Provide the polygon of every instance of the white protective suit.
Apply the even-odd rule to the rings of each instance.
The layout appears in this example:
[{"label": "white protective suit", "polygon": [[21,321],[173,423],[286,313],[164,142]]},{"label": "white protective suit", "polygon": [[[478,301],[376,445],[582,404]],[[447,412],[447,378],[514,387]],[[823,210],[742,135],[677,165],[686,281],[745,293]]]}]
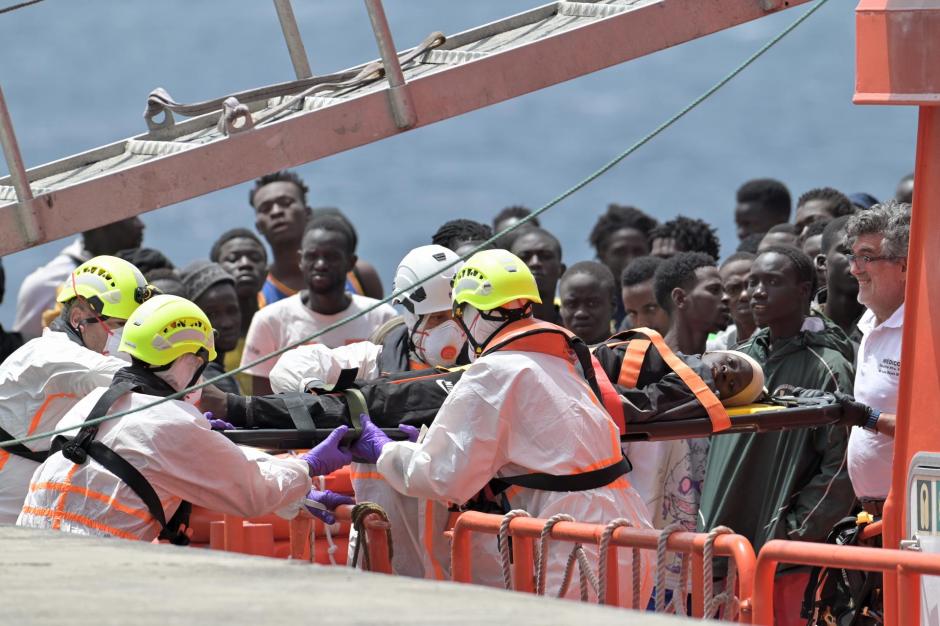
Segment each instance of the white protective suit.
[{"label": "white protective suit", "polygon": [[[245,517],[264,515],[273,511],[286,518],[296,516],[311,485],[307,464],[299,459],[279,459],[249,448],[240,448],[218,433],[211,431],[207,419],[194,407],[175,399],[153,408],[102,423],[96,438],[130,462],[151,484],[163,505],[166,519],[170,519],[182,500],[214,510]],[[52,528],[79,534],[117,537],[150,541],[158,536],[160,529],[139,497],[123,482],[91,459],[78,466],[58,453],[49,457],[34,473],[17,525],[40,528]],[[100,388],[82,399],[60,422],[59,427],[81,425],[107,388]],[[111,409],[112,413],[153,403],[158,397],[132,392],[120,398]]]},{"label": "white protective suit", "polygon": [[[486,355],[471,364],[444,403],[422,443],[397,442],[386,445],[378,462],[378,470],[396,490],[414,496],[463,504],[485,486],[491,478],[532,473],[571,474],[597,469],[617,462],[621,457],[619,430],[580,375],[567,360],[542,353],[505,350]],[[646,506],[624,476],[605,487],[587,491],[553,492],[512,487],[506,492],[512,508],[524,509],[533,517],[546,518],[564,512],[585,523],[604,523],[623,516],[639,527],[651,527]],[[499,570],[495,537],[474,534],[474,577],[477,582],[502,587],[501,576],[490,576]],[[547,591],[554,594],[559,589],[570,544],[551,543]],[[651,558],[644,550],[642,598],[648,598],[652,584]],[[629,590],[631,550],[620,550],[621,580]],[[592,564],[596,569],[596,551],[585,545]],[[570,586],[567,597],[578,597],[577,583]],[[488,575],[480,576],[482,569],[489,569]]]},{"label": "white protective suit", "polygon": [[[391,488],[372,464],[352,463],[351,478],[357,501],[362,502],[368,501],[378,503],[388,514],[391,525],[394,552],[392,562],[393,571],[397,574],[415,577],[434,577],[442,579],[448,576],[449,553],[439,540],[435,562],[429,563],[429,557],[422,544],[425,533],[433,534],[445,531],[448,514],[445,506],[406,496]],[[301,346],[283,354],[271,372],[270,379],[273,391],[277,393],[302,391],[309,380],[316,379],[328,384],[335,383],[342,369],[359,368],[358,380],[376,379],[380,373],[377,363],[384,347],[368,342],[359,342],[332,349],[320,344]],[[355,548],[355,531],[350,531],[350,556]]]},{"label": "white protective suit", "polygon": [[[104,356],[75,343],[64,333],[46,329],[41,337],[31,340],[7,358],[0,366],[0,426],[16,438],[53,430],[58,422],[80,399],[99,387],[110,385],[114,373],[127,366],[127,362],[115,357]],[[26,497],[30,480],[38,464],[0,449],[0,523],[14,524]],[[48,450],[52,438],[45,438],[24,444],[35,451]]]}]

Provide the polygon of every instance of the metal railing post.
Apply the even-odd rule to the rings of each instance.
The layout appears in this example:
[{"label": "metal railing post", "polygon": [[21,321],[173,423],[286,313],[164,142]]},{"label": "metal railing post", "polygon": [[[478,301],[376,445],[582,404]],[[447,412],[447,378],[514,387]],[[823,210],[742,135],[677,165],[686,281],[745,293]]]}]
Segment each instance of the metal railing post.
[{"label": "metal railing post", "polygon": [[311,78],[312,74],[305,48],[295,18],[290,0],[273,0],[297,79]]},{"label": "metal railing post", "polygon": [[27,246],[39,242],[42,234],[37,214],[35,210],[34,199],[17,141],[3,92],[0,87],[0,141],[17,197],[16,213],[22,237]]},{"label": "metal railing post", "polygon": [[393,117],[398,128],[403,129],[410,128],[416,124],[416,115],[405,81],[392,36],[381,0],[365,0],[366,6],[389,84],[389,99]]}]

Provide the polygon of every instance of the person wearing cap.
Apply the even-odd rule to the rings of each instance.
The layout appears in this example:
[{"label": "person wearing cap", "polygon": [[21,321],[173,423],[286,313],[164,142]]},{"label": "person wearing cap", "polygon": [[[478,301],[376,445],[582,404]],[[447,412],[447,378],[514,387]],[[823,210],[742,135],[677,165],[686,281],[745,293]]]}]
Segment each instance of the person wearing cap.
[{"label": "person wearing cap", "polygon": [[[234,515],[252,517],[275,512],[289,520],[305,508],[329,524],[336,520],[330,510],[353,499],[332,492],[311,490],[311,475],[329,472],[349,462],[350,454],[339,446],[347,428],[339,428],[314,449],[299,457],[280,459],[250,448],[240,448],[215,431],[193,403],[198,400],[199,390],[148,408],[153,403],[188,388],[198,380],[207,364],[217,358],[212,327],[206,315],[193,303],[177,296],[157,295],[136,309],[127,321],[120,348],[133,362],[115,374],[110,384],[86,394],[56,426],[76,429],[54,441],[54,450],[33,475],[16,525],[37,528],[48,528],[78,534],[150,541],[159,538],[186,545],[189,503]],[[131,413],[89,426],[86,422],[121,411]]]},{"label": "person wearing cap", "polygon": [[[420,442],[392,442],[363,415],[363,434],[351,448],[356,457],[377,463],[377,470],[393,488],[404,494],[474,508],[488,503],[470,502],[487,486],[495,498],[487,505],[505,510],[524,509],[534,517],[546,518],[564,512],[585,523],[605,523],[619,516],[628,519],[635,527],[650,528],[648,511],[624,475],[629,467],[620,450],[619,429],[598,398],[597,383],[586,346],[567,329],[532,318],[532,306],[541,301],[535,280],[522,260],[505,250],[489,250],[474,254],[456,274],[453,289],[453,311],[470,344],[472,361],[439,410],[429,430]],[[490,574],[497,574],[496,544],[490,537],[474,540],[474,562]],[[568,550],[553,544],[548,557],[548,588],[560,587]],[[651,585],[649,556],[644,555],[640,568],[641,587],[648,594]],[[631,580],[631,554],[626,549],[619,552],[622,581]],[[476,581],[501,586],[500,576],[487,576],[475,565]],[[583,363],[585,353],[589,370],[582,376],[574,366]],[[585,545],[589,558],[596,560],[596,551]]]},{"label": "person wearing cap", "polygon": [[[371,380],[394,373],[452,366],[466,363],[466,334],[453,318],[451,306],[451,282],[459,266],[457,254],[445,247],[431,244],[413,249],[399,262],[394,281],[394,292],[401,292],[394,301],[403,309],[402,317],[391,320],[373,336],[377,343],[359,342],[331,349],[322,344],[301,346],[285,353],[272,370],[270,378],[274,392],[302,391],[312,381],[319,381],[318,386],[334,384],[343,370],[357,368],[357,380]],[[419,514],[436,519],[433,527],[443,532],[448,517],[446,508],[437,508],[396,492],[377,473],[374,464],[354,463],[350,474],[358,501],[377,502],[389,516],[395,550],[391,561],[394,573],[417,577],[442,575],[449,557],[446,545],[440,550],[427,550],[428,543],[420,540],[420,536],[431,522],[419,523]],[[356,538],[351,532],[350,550],[354,550]],[[408,432],[411,427],[402,426],[413,439],[418,431]]]},{"label": "person wearing cap", "polygon": [[[77,267],[61,285],[57,298],[64,309],[40,337],[31,340],[17,350],[0,365],[0,439],[7,440],[49,431],[80,399],[95,389],[110,384],[113,375],[129,363],[116,355],[125,321],[137,307],[154,293],[139,270],[128,262],[116,257],[103,255],[93,258]],[[49,448],[49,437],[10,447],[0,449],[0,523],[14,523],[23,503],[31,476]]]},{"label": "person wearing cap", "polygon": [[[204,374],[206,379],[217,377],[225,373],[224,360],[225,354],[236,348],[240,338],[240,329],[241,315],[234,277],[219,264],[210,261],[198,260],[188,265],[181,271],[182,283],[186,292],[186,297],[206,313],[217,335],[215,344],[218,357],[208,364]],[[215,383],[216,387],[226,393],[239,394],[243,392],[234,376],[222,379]]]}]

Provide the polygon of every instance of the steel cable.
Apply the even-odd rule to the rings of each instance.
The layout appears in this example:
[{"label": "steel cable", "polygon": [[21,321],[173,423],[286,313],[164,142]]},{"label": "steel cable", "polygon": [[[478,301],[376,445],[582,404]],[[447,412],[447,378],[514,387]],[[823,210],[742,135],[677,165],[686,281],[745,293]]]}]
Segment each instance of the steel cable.
[{"label": "steel cable", "polygon": [[[486,248],[507,234],[520,228],[598,179],[640,148],[674,124],[713,95],[826,4],[830,0],[818,0],[811,8],[775,36],[723,78],[668,119],[594,172],[529,215],[483,242],[460,258],[439,269],[436,273],[422,277],[407,289],[431,279],[440,273],[459,264],[477,252]],[[406,290],[401,289],[358,312],[331,324],[320,330],[246,364],[225,373],[136,408],[110,414],[69,427],[56,429],[19,438],[0,442],[0,449],[77,430],[84,426],[91,426],[153,408],[171,400],[180,399],[194,391],[236,375],[261,363],[278,356],[296,347],[309,343],[322,335],[362,317],[381,306],[404,294]]]}]

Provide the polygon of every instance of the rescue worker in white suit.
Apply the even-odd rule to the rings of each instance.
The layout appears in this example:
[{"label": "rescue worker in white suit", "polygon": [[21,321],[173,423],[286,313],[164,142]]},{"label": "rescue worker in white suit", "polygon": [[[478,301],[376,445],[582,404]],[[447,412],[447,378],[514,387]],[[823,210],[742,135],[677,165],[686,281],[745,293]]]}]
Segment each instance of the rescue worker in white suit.
[{"label": "rescue worker in white suit", "polygon": [[[17,350],[0,365],[0,441],[51,431],[65,413],[81,399],[96,388],[109,385],[115,372],[129,364],[117,355],[122,331],[126,320],[137,307],[154,293],[141,272],[131,263],[113,256],[97,256],[78,266],[59,289],[57,299],[63,306],[63,311],[42,334]],[[23,504],[32,474],[45,457],[51,441],[45,438],[0,450],[0,523],[14,524]]]},{"label": "rescue worker in white suit", "polygon": [[[427,245],[413,249],[400,261],[394,280],[394,292],[402,292],[394,301],[403,308],[403,323],[391,329],[380,344],[360,342],[332,349],[320,344],[302,346],[283,354],[271,372],[270,381],[275,392],[302,391],[312,380],[334,385],[343,369],[358,368],[358,380],[371,380],[387,374],[455,365],[462,353],[466,357],[466,335],[452,317],[451,282],[459,266],[447,267],[460,259],[453,251],[438,245]],[[449,517],[446,507],[426,500],[406,496],[392,489],[371,464],[353,463],[351,476],[357,500],[374,502],[383,507],[390,519],[394,550],[392,565],[394,573],[416,577],[447,578],[450,547],[443,541],[435,543],[424,537],[427,528],[442,533]],[[413,440],[418,432],[411,426],[401,426]],[[354,531],[350,543],[350,554],[355,548]],[[419,280],[428,276],[434,277],[420,284]]]},{"label": "rescue worker in white suit", "polygon": [[[198,401],[198,389],[181,400],[170,400],[148,409],[140,408],[195,384],[207,363],[216,358],[212,328],[204,312],[188,300],[175,296],[157,295],[136,309],[127,321],[119,348],[133,358],[130,366],[115,373],[112,384],[91,392],[63,417],[58,427],[76,427],[76,435],[56,439],[53,452],[34,474],[17,525],[57,529],[73,533],[150,541],[158,537],[182,544],[188,543],[185,531],[188,502],[246,518],[274,512],[289,519],[307,506],[310,512],[332,524],[330,510],[353,499],[329,491],[311,491],[311,476],[332,471],[350,461],[349,451],[338,447],[347,428],[338,428],[318,446],[299,458],[280,459],[249,448],[240,448],[211,429],[207,418],[191,404]],[[96,424],[86,422],[113,412],[140,409],[128,415]]]},{"label": "rescue worker in white suit", "polygon": [[[362,436],[352,445],[353,456],[376,461],[378,470],[392,487],[404,494],[464,504],[496,478],[510,487],[501,493],[504,508],[524,509],[533,516],[544,518],[563,512],[582,522],[603,523],[622,516],[638,527],[651,528],[647,509],[624,475],[629,468],[620,450],[619,430],[582,374],[576,370],[575,348],[584,345],[566,329],[532,319],[532,304],[540,301],[535,280],[523,261],[505,250],[489,250],[472,255],[454,278],[453,307],[455,318],[469,336],[473,361],[445,401],[421,442],[392,442],[364,416]],[[553,543],[548,564],[548,589],[559,589],[569,547]],[[474,547],[475,563],[498,560],[495,539],[481,536]],[[641,598],[647,598],[652,584],[649,557],[645,556],[641,569]],[[622,582],[631,580],[630,551],[620,550]],[[519,486],[535,476],[539,488]],[[591,561],[596,568],[596,551],[586,546]],[[501,580],[486,579],[477,582],[501,586]],[[577,597],[577,590],[569,588],[569,596]]]}]

